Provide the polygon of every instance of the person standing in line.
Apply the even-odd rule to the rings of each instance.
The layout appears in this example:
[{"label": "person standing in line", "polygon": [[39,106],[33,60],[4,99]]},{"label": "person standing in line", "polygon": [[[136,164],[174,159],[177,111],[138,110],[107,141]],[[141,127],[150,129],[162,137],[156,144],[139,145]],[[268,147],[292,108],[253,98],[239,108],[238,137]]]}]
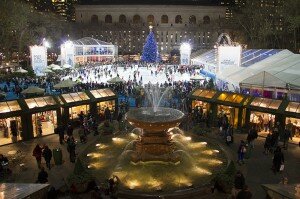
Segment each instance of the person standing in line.
[{"label": "person standing in line", "polygon": [[52,157],[52,152],[49,148],[48,146],[45,146],[43,150],[42,154],[45,160],[47,168],[50,170],[51,168],[51,162],[50,164]]},{"label": "person standing in line", "polygon": [[42,152],[42,149],[39,144],[37,144],[33,151],[33,155],[36,159],[39,170],[41,167]]}]

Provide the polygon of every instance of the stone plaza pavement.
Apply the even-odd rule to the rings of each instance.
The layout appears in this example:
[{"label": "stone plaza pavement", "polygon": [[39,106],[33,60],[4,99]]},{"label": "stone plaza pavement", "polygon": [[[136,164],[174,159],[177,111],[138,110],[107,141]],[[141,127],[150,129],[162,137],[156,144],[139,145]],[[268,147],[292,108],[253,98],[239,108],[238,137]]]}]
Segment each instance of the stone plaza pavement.
[{"label": "stone plaza pavement", "polygon": [[[288,150],[283,150],[285,158],[285,171],[281,174],[274,174],[271,170],[273,155],[264,155],[263,150],[264,138],[259,138],[255,142],[254,150],[250,158],[246,160],[244,165],[241,166],[237,165],[237,169],[241,170],[245,176],[246,182],[253,194],[253,198],[256,199],[264,198],[265,196],[263,189],[261,188],[261,184],[276,184],[280,182],[282,177],[287,176],[289,184],[296,183],[300,183],[300,174],[299,170],[300,162],[300,147],[297,145],[290,144]],[[28,141],[2,146],[0,148],[0,153],[9,156],[10,151],[20,150],[25,157],[21,157],[19,162],[13,169],[12,167],[13,172],[12,176],[7,180],[10,182],[35,183],[39,171],[35,159],[32,155],[32,151],[37,143],[42,145],[47,144],[51,149],[56,148],[61,148],[63,153],[63,164],[58,166],[55,165],[52,157],[52,164],[53,168],[49,171],[47,168],[46,170],[49,176],[48,180],[51,185],[57,188],[59,188],[65,185],[65,180],[69,174],[73,171],[74,164],[70,163],[68,153],[66,149],[66,144],[60,146],[58,139],[58,135],[51,135],[38,138]],[[206,136],[215,140],[216,140],[232,160],[236,161],[237,157],[237,151],[240,140],[246,140],[246,134],[234,134],[234,142],[231,146],[227,146],[220,136],[216,133],[212,133]],[[95,143],[97,136],[90,134],[88,137],[88,142],[84,144],[78,143],[76,151],[79,154],[83,152],[90,144]],[[74,137],[79,141],[77,132],[75,130]],[[25,163],[25,168],[20,167],[19,163]],[[44,160],[41,163],[46,167]],[[216,195],[217,196],[212,198],[223,198]],[[86,198],[86,195],[79,198]]]}]

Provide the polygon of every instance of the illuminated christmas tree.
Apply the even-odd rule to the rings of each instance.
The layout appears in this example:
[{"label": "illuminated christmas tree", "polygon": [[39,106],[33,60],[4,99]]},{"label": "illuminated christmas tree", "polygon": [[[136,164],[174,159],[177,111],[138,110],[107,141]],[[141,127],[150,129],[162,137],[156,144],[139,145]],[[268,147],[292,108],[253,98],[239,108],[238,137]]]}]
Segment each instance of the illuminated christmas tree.
[{"label": "illuminated christmas tree", "polygon": [[152,26],[150,26],[150,32],[146,39],[146,42],[144,46],[142,55],[141,60],[145,62],[151,63],[158,62],[160,57],[158,51],[156,42],[155,37],[155,36],[152,30]]}]

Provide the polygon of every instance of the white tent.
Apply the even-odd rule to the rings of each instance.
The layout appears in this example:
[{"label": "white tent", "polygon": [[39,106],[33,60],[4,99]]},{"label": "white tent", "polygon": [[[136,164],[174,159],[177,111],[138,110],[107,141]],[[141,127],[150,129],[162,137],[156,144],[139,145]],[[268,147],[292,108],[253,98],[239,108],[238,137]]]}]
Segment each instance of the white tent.
[{"label": "white tent", "polygon": [[62,68],[67,69],[72,68],[72,66],[68,64],[64,64],[62,67]]},{"label": "white tent", "polygon": [[282,50],[282,51],[261,61],[247,67],[241,67],[237,69],[233,70],[229,70],[222,74],[221,75],[221,79],[224,79],[236,85],[240,84],[244,80],[261,72],[265,71],[284,82],[288,83],[294,87],[300,88],[300,54],[295,54],[287,50]]},{"label": "white tent", "polygon": [[58,65],[54,65],[56,66],[52,67],[52,70],[64,70]]},{"label": "white tent", "polygon": [[249,77],[240,82],[240,87],[245,88],[251,88],[255,87],[262,88],[286,88],[287,84],[286,82],[271,74],[265,71],[259,73]]},{"label": "white tent", "polygon": [[17,70],[16,69],[15,73],[28,73],[28,71],[22,68],[21,68]]}]

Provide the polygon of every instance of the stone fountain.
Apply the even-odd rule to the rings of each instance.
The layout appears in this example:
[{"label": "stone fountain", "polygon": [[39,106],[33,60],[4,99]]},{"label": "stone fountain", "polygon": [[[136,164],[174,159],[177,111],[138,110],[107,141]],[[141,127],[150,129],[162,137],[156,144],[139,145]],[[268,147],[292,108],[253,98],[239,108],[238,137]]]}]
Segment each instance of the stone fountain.
[{"label": "stone fountain", "polygon": [[137,127],[142,129],[142,132],[138,139],[134,143],[134,149],[131,155],[131,161],[135,163],[144,162],[165,162],[172,163],[176,164],[180,162],[180,156],[177,152],[175,154],[176,148],[172,140],[171,136],[168,132],[169,129],[177,126],[181,123],[184,117],[184,113],[176,109],[159,107],[160,103],[163,98],[170,90],[168,87],[161,95],[160,90],[157,86],[151,85],[149,90],[146,90],[146,95],[149,101],[151,101],[152,107],[146,107],[134,109],[126,113],[125,118],[132,126]]},{"label": "stone fountain", "polygon": [[184,117],[184,113],[178,110],[159,106],[162,100],[168,94],[169,88],[164,93],[156,86],[152,86],[145,92],[152,107],[146,107],[133,109],[126,113],[125,117],[132,126],[136,127],[128,134],[120,134],[110,140],[106,138],[100,139],[95,148],[91,147],[90,153],[86,157],[86,161],[89,162],[89,169],[97,179],[102,180],[110,176],[116,176],[120,181],[120,188],[118,192],[122,198],[148,198],[149,194],[155,198],[165,196],[169,198],[176,198],[176,194],[180,194],[178,198],[186,194],[186,198],[192,195],[198,198],[203,192],[202,187],[206,190],[207,183],[213,178],[212,174],[224,168],[226,164],[227,160],[219,147],[212,143],[207,142],[208,140],[202,137],[194,136],[190,133],[174,127],[179,126]]}]

